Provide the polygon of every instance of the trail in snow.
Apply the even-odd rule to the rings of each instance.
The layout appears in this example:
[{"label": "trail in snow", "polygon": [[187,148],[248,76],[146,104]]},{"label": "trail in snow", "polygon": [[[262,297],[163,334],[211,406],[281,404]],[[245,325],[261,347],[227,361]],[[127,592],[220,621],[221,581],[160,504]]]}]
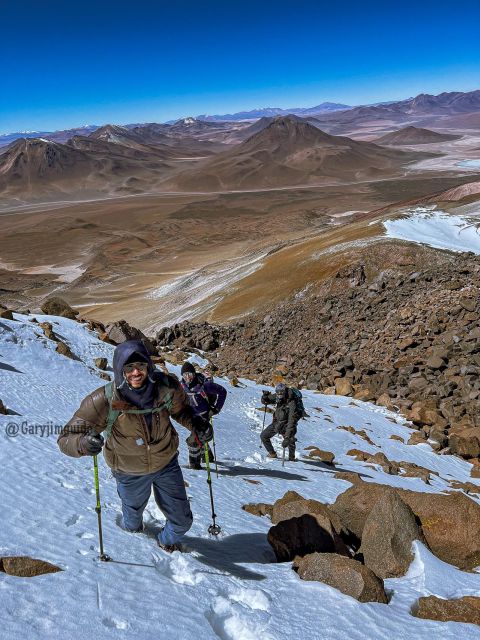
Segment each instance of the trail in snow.
[{"label": "trail in snow", "polygon": [[[245,513],[240,507],[247,502],[273,502],[291,488],[307,497],[330,503],[351,485],[334,477],[335,470],[361,471],[363,479],[422,491],[439,492],[447,489],[451,479],[480,483],[470,478],[471,465],[455,457],[436,455],[427,444],[409,446],[390,437],[395,434],[407,442],[410,432],[403,419],[379,407],[342,397],[305,392],[305,404],[311,418],[299,424],[298,453],[311,444],[336,454],[336,470],[312,459],[291,463],[267,459],[259,441],[263,415],[258,409],[261,387],[245,379],[245,388],[234,388],[224,379],[229,392],[226,405],[215,423],[220,478],[213,477],[215,504],[223,536],[209,539],[210,507],[205,471],[184,470],[195,523],[184,541],[189,553],[168,555],[157,547],[153,536],[164,520],[152,498],[144,512],[148,535],[126,533],[117,526],[120,503],[110,471],[100,459],[100,475],[105,551],[117,562],[99,563],[92,459],[71,459],[59,453],[55,437],[39,427],[63,425],[87,393],[103,384],[92,361],[103,355],[111,362],[113,347],[100,341],[82,325],[66,319],[37,315],[37,320],[49,320],[80,360],[70,360],[54,352],[55,344],[41,336],[38,326],[27,316],[15,315],[16,321],[0,320],[0,398],[19,415],[0,416],[0,463],[2,470],[2,526],[0,530],[0,555],[31,555],[57,564],[65,571],[26,580],[0,573],[0,598],[3,636],[10,639],[76,639],[114,637],[243,640],[280,640],[289,635],[310,639],[357,640],[367,638],[416,640],[421,637],[478,639],[478,629],[472,625],[432,622],[413,618],[408,611],[419,596],[434,593],[442,597],[480,593],[480,575],[459,570],[438,560],[420,542],[415,544],[415,559],[406,577],[385,581],[393,596],[390,604],[362,604],[323,584],[301,581],[288,564],[276,564],[266,538],[271,521]],[[390,460],[410,461],[436,472],[429,487],[418,478],[386,475],[380,468],[352,460],[345,452],[352,448],[385,453]],[[359,436],[337,428],[343,424],[366,430],[373,444],[368,444]],[[181,462],[186,464],[185,429],[178,427],[181,438]],[[19,435],[6,435],[13,425],[18,425]]]}]

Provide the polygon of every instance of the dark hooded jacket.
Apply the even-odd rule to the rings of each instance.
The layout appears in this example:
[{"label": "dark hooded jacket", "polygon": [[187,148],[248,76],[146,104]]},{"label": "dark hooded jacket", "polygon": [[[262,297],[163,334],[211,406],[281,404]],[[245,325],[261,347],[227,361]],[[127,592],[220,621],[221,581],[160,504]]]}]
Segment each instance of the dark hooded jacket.
[{"label": "dark hooded jacket", "polygon": [[[105,443],[103,450],[106,462],[113,470],[132,475],[142,475],[158,471],[167,465],[178,452],[178,435],[171,422],[170,417],[191,431],[203,420],[194,414],[183,390],[176,378],[156,370],[143,344],[139,341],[127,341],[116,348],[114,355],[115,388],[110,408],[120,412]],[[79,408],[64,428],[58,439],[58,445],[62,452],[69,456],[80,457],[79,440],[82,435],[92,429],[100,433],[105,430],[109,409],[109,403],[105,394],[105,387],[100,387],[84,398]],[[138,353],[149,365],[147,384],[138,391],[131,389],[124,383],[123,372],[123,365],[134,353]],[[130,414],[129,410],[149,407],[160,409],[151,415],[151,426],[149,427],[144,414]]]},{"label": "dark hooded jacket", "polygon": [[185,380],[182,379],[181,383],[184,390],[188,397],[193,410],[196,414],[208,419],[209,411],[213,409],[215,413],[219,413],[224,405],[227,393],[226,389],[223,386],[208,379],[201,373],[196,373],[191,383],[187,384]]},{"label": "dark hooded jacket", "polygon": [[301,416],[299,414],[297,410],[297,406],[294,395],[290,388],[287,387],[285,395],[281,400],[277,400],[276,394],[272,393],[266,394],[267,404],[276,404],[272,423],[275,427],[276,432],[288,438],[292,437],[296,432],[297,424]]}]

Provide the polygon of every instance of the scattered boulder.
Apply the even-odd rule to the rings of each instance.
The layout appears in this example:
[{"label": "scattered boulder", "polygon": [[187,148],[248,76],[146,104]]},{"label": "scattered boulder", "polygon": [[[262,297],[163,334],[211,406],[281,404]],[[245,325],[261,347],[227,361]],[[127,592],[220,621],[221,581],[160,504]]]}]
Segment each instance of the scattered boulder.
[{"label": "scattered boulder", "polygon": [[14,320],[12,311],[8,309],[1,309],[0,312],[0,318],[10,320]]},{"label": "scattered boulder", "polygon": [[335,381],[335,389],[336,395],[349,396],[353,393],[353,388],[351,382],[346,378],[337,378]]},{"label": "scattered boulder", "polygon": [[309,452],[307,457],[313,459],[318,460],[327,464],[332,465],[334,464],[335,456],[332,452],[322,450],[317,447],[313,446],[309,446],[304,449]]},{"label": "scattered boulder", "polygon": [[42,312],[47,315],[51,315],[63,317],[75,320],[79,312],[75,311],[66,301],[59,297],[50,297],[45,300],[41,306]]},{"label": "scattered boulder", "polygon": [[446,622],[450,621],[468,623],[480,625],[480,598],[473,596],[465,596],[457,599],[449,600],[432,595],[430,596],[420,597],[411,610],[412,615],[419,618]]},{"label": "scattered boulder", "polygon": [[412,511],[395,492],[389,492],[379,499],[370,512],[365,522],[360,550],[363,555],[365,564],[378,576],[383,579],[387,578],[398,577],[405,575],[413,559],[412,546],[413,541],[417,539],[423,540],[423,536]]},{"label": "scattered boulder", "polygon": [[61,571],[63,570],[57,566],[45,561],[36,559],[26,556],[4,556],[0,558],[0,570],[8,574],[9,575],[21,577],[31,577]]},{"label": "scattered boulder", "polygon": [[8,411],[7,408],[1,399],[0,400],[0,414],[3,415],[8,415]]},{"label": "scattered boulder", "polygon": [[300,578],[304,580],[322,582],[356,599],[360,602],[376,602],[387,604],[388,600],[382,580],[370,569],[358,561],[335,554],[325,553],[311,553],[296,561],[295,568]]},{"label": "scattered boulder", "polygon": [[243,510],[253,515],[260,516],[266,516],[271,517],[272,513],[273,505],[266,503],[250,503],[242,506]]},{"label": "scattered boulder", "polygon": [[70,347],[65,343],[61,341],[59,341],[55,350],[59,354],[74,360],[77,359],[76,357],[70,349]]},{"label": "scattered boulder", "polygon": [[143,332],[136,328],[131,326],[124,320],[114,322],[106,324],[105,331],[107,336],[110,341],[115,344],[119,344],[129,340],[141,340],[151,355],[157,355],[157,351],[152,341],[143,334]]},{"label": "scattered boulder", "polygon": [[102,370],[106,370],[108,363],[107,358],[103,357],[99,357],[101,358],[95,358],[94,363],[97,368]]},{"label": "scattered boulder", "polygon": [[456,428],[452,430],[449,439],[449,446],[452,453],[464,458],[480,458],[480,426],[475,427]]},{"label": "scattered boulder", "polygon": [[50,340],[58,341],[58,339],[53,330],[53,327],[51,323],[47,322],[41,322],[43,323],[39,323],[39,327],[42,329],[44,334],[47,339],[52,339]]}]

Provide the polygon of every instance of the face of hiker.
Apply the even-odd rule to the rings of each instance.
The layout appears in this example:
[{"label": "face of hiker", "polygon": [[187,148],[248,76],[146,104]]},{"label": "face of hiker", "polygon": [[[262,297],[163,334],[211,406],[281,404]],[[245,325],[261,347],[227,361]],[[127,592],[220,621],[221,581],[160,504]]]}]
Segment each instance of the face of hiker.
[{"label": "face of hiker", "polygon": [[193,380],[195,376],[195,374],[190,372],[186,372],[182,374],[182,376],[184,380],[187,385],[190,385]]},{"label": "face of hiker", "polygon": [[148,367],[147,363],[143,362],[135,362],[124,365],[123,369],[125,377],[129,386],[135,389],[142,387],[146,380],[148,373]]}]

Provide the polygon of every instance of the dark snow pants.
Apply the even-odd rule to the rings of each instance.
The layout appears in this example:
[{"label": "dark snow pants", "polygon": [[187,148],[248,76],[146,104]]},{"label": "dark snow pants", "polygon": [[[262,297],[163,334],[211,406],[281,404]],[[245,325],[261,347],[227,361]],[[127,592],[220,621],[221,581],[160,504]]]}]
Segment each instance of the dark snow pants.
[{"label": "dark snow pants", "polygon": [[130,475],[118,472],[113,473],[117,483],[117,491],[122,503],[123,520],[125,529],[132,531],[141,530],[143,521],[142,516],[151,494],[153,487],[154,500],[167,519],[166,524],[160,535],[160,542],[165,545],[170,545],[178,543],[182,537],[191,527],[193,519],[185,488],[183,475],[178,462],[178,455],[164,468],[156,472],[139,476]]},{"label": "dark snow pants", "polygon": [[[204,449],[199,446],[193,434],[187,437],[186,442],[188,448],[189,458],[189,464],[192,465],[201,464],[204,459]],[[213,452],[208,445],[209,461],[212,462],[214,461],[214,457]]]},{"label": "dark snow pants", "polygon": [[[269,453],[273,453],[274,449],[271,443],[271,439],[274,435],[278,434],[284,436],[284,430],[277,428],[276,424],[273,422],[268,426],[266,427],[261,435],[261,440],[266,449]],[[296,426],[292,433],[290,443],[288,449],[290,458],[295,458],[295,442]]]}]

